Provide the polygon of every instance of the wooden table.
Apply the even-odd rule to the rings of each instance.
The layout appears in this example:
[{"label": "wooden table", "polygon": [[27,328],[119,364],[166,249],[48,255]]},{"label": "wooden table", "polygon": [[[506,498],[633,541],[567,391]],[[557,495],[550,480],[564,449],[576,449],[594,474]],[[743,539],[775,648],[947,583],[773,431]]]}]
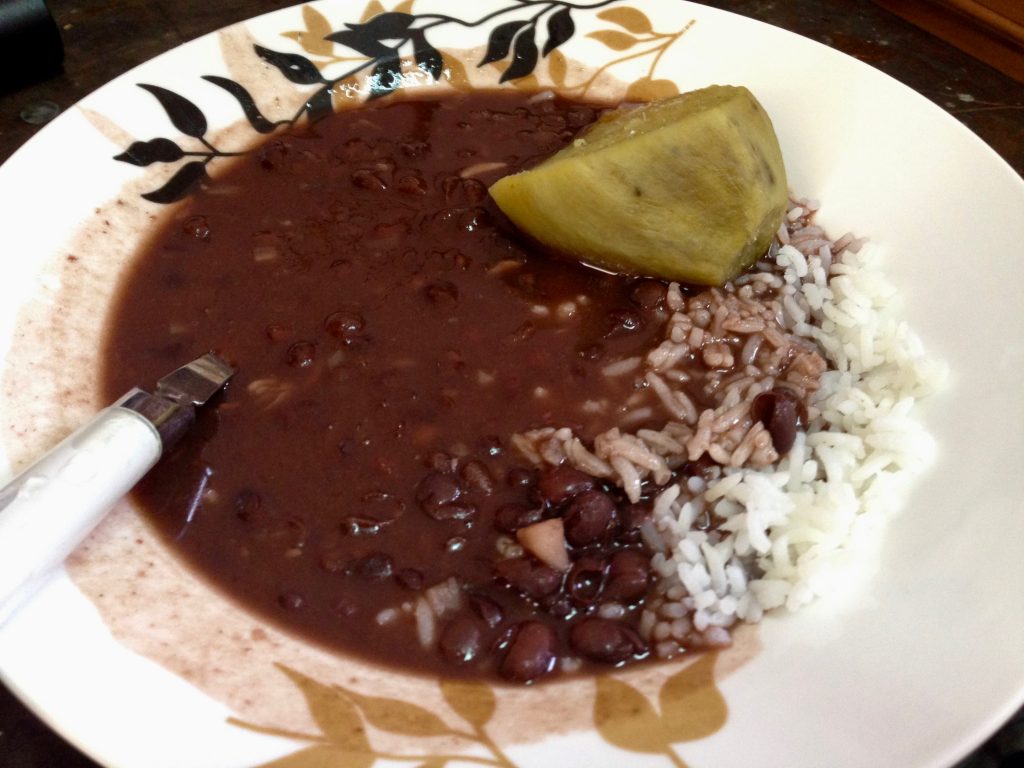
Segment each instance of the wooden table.
[{"label": "wooden table", "polygon": [[[918,91],[963,122],[1008,161],[1018,173],[1024,174],[1024,86],[866,0],[787,0],[773,3],[760,0],[717,0],[708,4],[766,21],[829,45],[880,69]],[[0,163],[41,127],[25,121],[53,109],[46,101],[65,111],[82,97],[124,71],[183,42],[242,19],[290,5],[290,0],[50,0],[49,6],[63,34],[66,53],[64,71],[52,79],[0,96]],[[73,749],[24,708],[8,691],[0,687],[0,768],[96,768],[96,764]],[[1019,717],[961,767],[975,768],[1024,766],[1024,728]]]}]

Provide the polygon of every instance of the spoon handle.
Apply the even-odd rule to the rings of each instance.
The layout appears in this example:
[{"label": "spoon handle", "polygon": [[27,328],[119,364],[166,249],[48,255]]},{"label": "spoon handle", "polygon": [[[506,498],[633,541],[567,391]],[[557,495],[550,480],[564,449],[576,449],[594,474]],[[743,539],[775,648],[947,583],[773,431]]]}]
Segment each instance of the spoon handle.
[{"label": "spoon handle", "polygon": [[235,373],[232,367],[214,354],[207,354],[176,370],[159,381],[154,395],[136,388],[109,407],[0,489],[0,624],[4,623],[91,531],[117,501],[133,487],[160,458],[164,450],[174,444],[194,423],[197,409],[219,393]]},{"label": "spoon handle", "polygon": [[156,427],[142,414],[118,404],[104,410],[0,490],[0,623],[10,616],[20,603],[39,586],[43,578],[65,559],[115,504],[160,458],[163,443]]}]

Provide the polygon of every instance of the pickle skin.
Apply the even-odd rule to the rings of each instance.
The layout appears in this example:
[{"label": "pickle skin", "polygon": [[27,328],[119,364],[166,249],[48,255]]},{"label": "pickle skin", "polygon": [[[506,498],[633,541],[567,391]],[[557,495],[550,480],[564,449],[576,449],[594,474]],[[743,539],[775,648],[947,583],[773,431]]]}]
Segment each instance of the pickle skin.
[{"label": "pickle skin", "polygon": [[514,224],[534,239],[564,254],[606,270],[706,285],[720,285],[742,273],[766,252],[785,214],[789,191],[782,156],[770,119],[747,88],[732,86],[712,86],[659,102],[609,113],[573,144],[532,169],[500,179],[490,189],[491,196]]}]

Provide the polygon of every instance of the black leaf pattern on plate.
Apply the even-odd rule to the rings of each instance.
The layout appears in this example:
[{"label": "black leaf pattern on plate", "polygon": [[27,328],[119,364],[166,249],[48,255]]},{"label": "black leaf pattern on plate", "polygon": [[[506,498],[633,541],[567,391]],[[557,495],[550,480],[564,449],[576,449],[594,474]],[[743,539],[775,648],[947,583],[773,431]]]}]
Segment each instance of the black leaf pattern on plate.
[{"label": "black leaf pattern on plate", "polygon": [[439,80],[443,72],[444,61],[442,54],[427,41],[425,35],[422,31],[415,30],[410,34],[414,45],[414,57],[419,68],[431,76],[434,81]]},{"label": "black leaf pattern on plate", "polygon": [[203,113],[196,105],[186,98],[161,86],[139,83],[138,86],[150,93],[155,97],[164,109],[174,127],[182,133],[190,137],[199,138],[203,137],[207,130],[207,122]]},{"label": "black leaf pattern on plate", "polygon": [[[408,13],[394,12],[385,12],[375,16],[363,25],[367,33],[376,39],[380,40],[404,38],[409,33],[410,27],[416,17]],[[348,24],[352,28],[359,25]]]},{"label": "black leaf pattern on plate", "polygon": [[301,85],[308,85],[325,82],[316,66],[308,59],[298,54],[276,52],[255,44],[254,49],[258,56],[276,68],[291,82]]},{"label": "black leaf pattern on plate", "polygon": [[376,99],[391,93],[401,86],[402,81],[401,64],[400,58],[397,53],[379,60],[369,79],[370,93],[367,100]]},{"label": "black leaf pattern on plate", "polygon": [[498,24],[492,31],[488,40],[488,46],[484,56],[478,66],[483,66],[487,64],[502,60],[508,56],[515,35],[524,27],[531,23],[522,19]]},{"label": "black leaf pattern on plate", "polygon": [[547,23],[548,37],[543,49],[543,56],[545,57],[554,50],[572,38],[575,32],[575,25],[572,18],[570,8],[564,7],[549,16]]},{"label": "black leaf pattern on plate", "polygon": [[530,75],[536,67],[539,55],[538,49],[535,40],[535,26],[531,25],[519,33],[515,40],[512,61],[499,80],[502,83]]},{"label": "black leaf pattern on plate", "polygon": [[156,190],[142,195],[143,198],[151,202],[165,204],[177,201],[188,195],[199,181],[206,177],[206,161],[192,161],[180,167],[175,173],[163,186]]},{"label": "black leaf pattern on plate", "polygon": [[239,103],[247,120],[254,129],[261,134],[270,133],[276,128],[277,124],[267,119],[258,108],[253,98],[243,86],[233,80],[219,76],[207,75],[202,78],[222,88],[232,95]]},{"label": "black leaf pattern on plate", "polygon": [[132,143],[125,152],[115,156],[114,159],[123,162],[138,166],[147,166],[155,162],[174,162],[184,157],[184,151],[174,142],[165,138],[156,138],[148,141],[137,141]]},{"label": "black leaf pattern on plate", "polygon": [[333,113],[333,95],[331,89],[322,89],[317,92],[306,102],[305,111],[311,124],[318,121]]},{"label": "black leaf pattern on plate", "polygon": [[[334,63],[310,59],[300,54],[275,51],[260,45],[252,46],[257,56],[279,71],[289,82],[303,86],[318,86],[290,117],[274,120],[263,113],[248,89],[230,78],[208,74],[204,79],[230,94],[241,108],[250,126],[259,134],[269,134],[281,127],[292,128],[304,117],[312,124],[332,113],[335,87],[349,88],[353,78],[368,71],[366,97],[368,102],[390,94],[406,85],[402,64],[412,62],[434,80],[441,80],[445,67],[445,55],[427,39],[427,33],[445,25],[488,30],[486,51],[478,66],[509,60],[499,79],[501,84],[533,75],[541,54],[537,47],[538,23],[546,17],[546,35],[542,54],[546,57],[577,34],[572,12],[589,12],[612,4],[615,0],[601,0],[582,6],[570,0],[515,0],[468,20],[435,13],[381,12],[361,23],[345,23],[343,28],[325,35],[327,20],[312,33],[318,41],[325,40],[342,45],[363,57],[342,73],[325,77],[319,67]],[[138,84],[158,100],[174,127],[182,134],[198,140],[203,146],[188,151],[167,137],[134,142],[114,159],[141,167],[156,163],[176,163],[185,158],[197,158],[181,165],[162,187],[142,196],[155,203],[171,203],[189,194],[198,182],[207,177],[206,166],[215,159],[243,153],[218,150],[206,137],[208,122],[201,109],[187,98],[157,85]],[[302,47],[316,57],[324,54],[320,47]],[[509,18],[533,11],[531,18]]]},{"label": "black leaf pattern on plate", "polygon": [[375,38],[366,33],[364,25],[349,25],[355,28],[337,31],[329,35],[324,39],[346,46],[356,52],[373,59],[381,58],[392,53],[393,49],[385,45]]}]

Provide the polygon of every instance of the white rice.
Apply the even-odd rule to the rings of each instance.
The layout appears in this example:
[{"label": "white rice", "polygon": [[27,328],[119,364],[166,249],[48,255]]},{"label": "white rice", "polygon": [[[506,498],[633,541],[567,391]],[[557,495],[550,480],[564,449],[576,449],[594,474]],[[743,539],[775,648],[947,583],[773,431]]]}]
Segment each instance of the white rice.
[{"label": "white rice", "polygon": [[[758,622],[767,610],[795,610],[856,577],[857,553],[876,540],[885,518],[901,507],[912,478],[928,465],[934,453],[933,441],[914,416],[915,403],[941,386],[946,369],[925,356],[920,341],[898,315],[896,290],[883,274],[877,250],[848,234],[833,243],[811,220],[818,204],[794,200],[778,238],[774,269],[751,273],[736,281],[740,318],[730,317],[723,307],[692,313],[694,328],[670,327],[668,340],[648,355],[646,374],[637,370],[636,358],[609,366],[609,376],[639,372],[673,421],[661,431],[645,430],[631,436],[614,429],[596,439],[592,453],[567,430],[542,430],[520,437],[525,454],[554,464],[567,459],[591,474],[617,482],[635,502],[647,477],[663,483],[676,455],[695,460],[706,451],[719,465],[707,477],[692,476],[664,489],[653,501],[653,529],[643,528],[644,540],[662,549],[651,561],[659,582],[641,617],[640,628],[659,656],[671,656],[685,647],[719,646],[729,642],[728,628],[739,621]],[[754,358],[774,348],[780,358],[789,342],[766,315],[751,314],[742,301],[758,283],[778,290],[777,319],[786,331],[815,345],[828,363],[816,392],[809,377],[795,382],[806,391],[809,423],[786,456],[779,459],[763,426],[749,417],[749,405],[756,393],[773,387],[771,375],[758,382]],[[750,334],[739,357],[752,375],[730,382],[719,407],[701,412],[668,381],[678,354],[673,343],[700,348],[704,327],[719,338],[722,331]],[[674,284],[667,292],[667,306],[677,313],[687,302]],[[706,365],[715,367],[720,350],[704,347]],[[710,530],[701,530],[709,515],[722,523]],[[671,322],[691,322],[679,315]]]},{"label": "white rice", "polygon": [[[683,587],[680,604],[692,606],[697,635],[741,621],[758,622],[767,610],[794,610],[856,578],[857,553],[876,537],[886,517],[901,508],[911,479],[928,465],[934,453],[934,442],[914,416],[915,401],[936,391],[945,377],[944,367],[924,355],[920,341],[896,314],[895,289],[883,274],[877,250],[847,236],[829,245],[832,279],[828,282],[819,254],[809,255],[788,244],[778,249],[777,260],[787,286],[795,289],[783,298],[784,325],[792,332],[817,342],[831,366],[811,400],[819,412],[785,457],[768,469],[726,468],[704,491],[687,483],[665,489],[654,501],[653,514],[667,552],[655,558],[655,570],[663,575],[658,589],[665,597],[651,601],[640,624],[648,638],[659,639],[658,626],[669,624],[666,609]],[[726,521],[711,535],[693,528],[695,502]],[[659,655],[673,655],[683,644],[661,641],[655,647]],[[690,635],[685,644],[707,643],[709,638]]]}]

